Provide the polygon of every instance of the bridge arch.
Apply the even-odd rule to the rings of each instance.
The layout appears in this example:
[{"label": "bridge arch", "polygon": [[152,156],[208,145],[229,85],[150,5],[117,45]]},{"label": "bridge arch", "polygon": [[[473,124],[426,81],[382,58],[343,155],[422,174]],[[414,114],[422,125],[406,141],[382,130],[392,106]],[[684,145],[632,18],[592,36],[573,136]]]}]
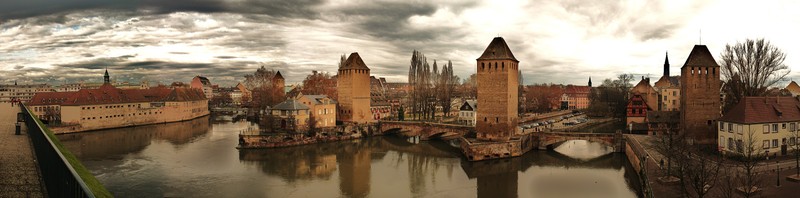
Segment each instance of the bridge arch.
[{"label": "bridge arch", "polygon": [[540,134],[539,145],[539,149],[543,150],[551,148],[555,145],[571,140],[586,140],[586,141],[599,143],[612,148],[616,151],[620,151],[621,149],[620,143],[622,138],[621,134],[595,133],[585,133],[553,132],[543,132]]}]

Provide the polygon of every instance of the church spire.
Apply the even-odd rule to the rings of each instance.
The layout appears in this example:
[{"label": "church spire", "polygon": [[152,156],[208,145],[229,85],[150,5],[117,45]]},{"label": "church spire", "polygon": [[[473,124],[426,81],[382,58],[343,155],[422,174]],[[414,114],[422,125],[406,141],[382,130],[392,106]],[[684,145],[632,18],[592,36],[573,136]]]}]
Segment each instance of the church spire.
[{"label": "church spire", "polygon": [[104,83],[106,84],[110,84],[110,78],[107,68],[105,70],[104,79]]},{"label": "church spire", "polygon": [[591,77],[589,77],[588,86],[591,87],[592,87],[592,84]]},{"label": "church spire", "polygon": [[665,76],[669,77],[670,73],[669,75],[669,67],[668,52],[666,52],[664,66],[664,76]]}]

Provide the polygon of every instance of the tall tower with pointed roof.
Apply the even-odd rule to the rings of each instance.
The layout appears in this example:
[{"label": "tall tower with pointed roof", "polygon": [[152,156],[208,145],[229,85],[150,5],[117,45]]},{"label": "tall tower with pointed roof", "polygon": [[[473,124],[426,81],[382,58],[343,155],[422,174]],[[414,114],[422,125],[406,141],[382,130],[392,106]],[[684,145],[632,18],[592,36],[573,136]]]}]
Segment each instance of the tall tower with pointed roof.
[{"label": "tall tower with pointed roof", "polygon": [[680,103],[680,118],[681,132],[686,134],[689,139],[701,144],[714,144],[716,139],[716,120],[721,116],[720,86],[721,86],[719,66],[705,45],[695,45],[681,69],[680,88],[681,96]]},{"label": "tall tower with pointed roof", "polygon": [[515,58],[507,44],[502,37],[495,37],[479,58],[477,58],[477,78],[478,84],[477,91],[478,105],[476,123],[477,139],[487,141],[507,141],[515,133],[518,120],[518,93],[517,89],[519,84],[518,67],[519,61]]},{"label": "tall tower with pointed roof", "polygon": [[665,56],[665,60],[663,68],[664,72],[663,76],[667,76],[667,78],[670,74],[668,73],[670,73],[669,68],[670,67],[668,57],[668,52],[666,52]]},{"label": "tall tower with pointed roof", "polygon": [[110,84],[110,78],[107,68],[105,69],[104,78],[104,84]]},{"label": "tall tower with pointed roof", "polygon": [[338,69],[337,80],[338,104],[337,120],[344,122],[364,123],[372,121],[372,114],[370,111],[370,70],[356,51],[346,59]]}]

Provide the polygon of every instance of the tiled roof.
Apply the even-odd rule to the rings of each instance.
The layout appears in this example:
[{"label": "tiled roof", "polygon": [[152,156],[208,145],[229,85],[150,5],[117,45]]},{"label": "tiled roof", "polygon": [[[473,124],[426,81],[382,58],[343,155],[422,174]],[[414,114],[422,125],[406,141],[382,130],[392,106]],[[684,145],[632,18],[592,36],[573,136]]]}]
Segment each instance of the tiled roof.
[{"label": "tiled roof", "polygon": [[705,45],[695,45],[687,59],[683,67],[689,66],[696,67],[719,67],[719,66],[708,49]]},{"label": "tiled roof", "polygon": [[647,114],[647,122],[654,123],[678,123],[680,120],[680,112],[678,111],[648,111]]},{"label": "tiled roof", "polygon": [[305,110],[310,109],[309,107],[299,102],[295,99],[289,99],[285,101],[276,105],[271,109],[275,110]]},{"label": "tiled roof", "polygon": [[564,92],[567,94],[587,94],[590,92],[591,88],[592,87],[586,86],[581,86],[571,85],[567,85]]},{"label": "tiled roof", "polygon": [[180,88],[170,89],[162,87],[156,87],[149,89],[119,89],[109,84],[105,84],[96,89],[84,89],[74,92],[47,92],[37,93],[29,105],[62,105],[66,106],[83,105],[113,104],[120,103],[175,101],[189,101],[202,100],[206,99],[204,94],[200,90],[187,88]]},{"label": "tiled roof", "polygon": [[504,39],[501,37],[495,37],[487,47],[481,56],[476,60],[487,60],[508,59],[517,61]]},{"label": "tiled roof", "polygon": [[338,70],[349,69],[363,69],[370,70],[367,66],[363,61],[360,56],[357,52],[355,52],[350,54],[350,55],[343,64],[343,66]]},{"label": "tiled roof", "polygon": [[796,99],[792,97],[770,97],[745,97],[735,106],[718,120],[722,121],[746,124],[795,121],[800,121],[800,102]]}]

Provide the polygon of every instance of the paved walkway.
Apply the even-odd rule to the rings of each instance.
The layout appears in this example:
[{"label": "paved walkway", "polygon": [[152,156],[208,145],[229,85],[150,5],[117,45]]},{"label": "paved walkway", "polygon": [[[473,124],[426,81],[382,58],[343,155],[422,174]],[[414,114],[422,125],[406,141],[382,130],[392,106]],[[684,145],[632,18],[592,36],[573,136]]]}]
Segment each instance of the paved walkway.
[{"label": "paved walkway", "polygon": [[27,134],[23,131],[22,135],[14,135],[15,129],[16,114],[20,111],[18,106],[11,107],[10,103],[0,103],[0,197],[44,197],[38,168],[35,161],[30,140]]}]

